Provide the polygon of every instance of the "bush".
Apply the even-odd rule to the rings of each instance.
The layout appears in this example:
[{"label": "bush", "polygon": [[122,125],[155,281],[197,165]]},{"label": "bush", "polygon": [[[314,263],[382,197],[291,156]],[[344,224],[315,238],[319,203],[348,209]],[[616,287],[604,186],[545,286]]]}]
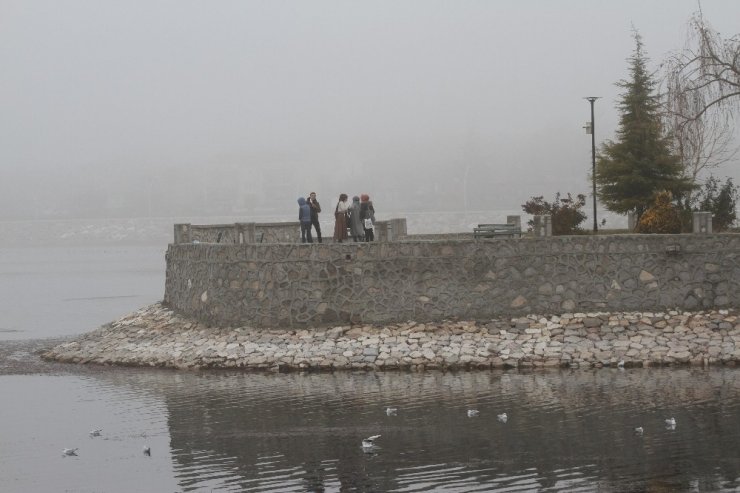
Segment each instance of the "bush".
[{"label": "bush", "polygon": [[[580,228],[580,224],[587,219],[586,214],[581,210],[586,202],[586,196],[579,193],[574,201],[570,193],[567,194],[567,198],[561,198],[559,191],[555,196],[555,200],[551,203],[544,200],[543,196],[533,197],[522,206],[523,211],[532,215],[551,215],[552,235],[581,234],[585,232]],[[529,220],[528,224],[531,230],[533,226],[533,220]]]},{"label": "bush", "polygon": [[636,227],[636,233],[675,234],[681,233],[682,227],[682,218],[680,208],[672,203],[672,194],[668,191],[663,191],[656,194],[653,205],[647,209],[640,219]]}]

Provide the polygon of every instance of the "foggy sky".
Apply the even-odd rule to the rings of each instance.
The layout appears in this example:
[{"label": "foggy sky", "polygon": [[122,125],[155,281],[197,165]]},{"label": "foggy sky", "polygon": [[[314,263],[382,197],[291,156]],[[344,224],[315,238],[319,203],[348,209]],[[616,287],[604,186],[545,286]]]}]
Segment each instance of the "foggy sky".
[{"label": "foggy sky", "polygon": [[[534,194],[552,198],[556,192],[590,193],[591,140],[582,127],[591,115],[585,96],[602,96],[596,103],[596,143],[613,137],[618,122],[616,81],[628,77],[627,60],[634,48],[632,26],[639,30],[654,70],[670,51],[683,47],[688,18],[698,8],[695,0],[286,1],[212,1],[0,0],[0,218],[101,215],[178,215],[283,210],[293,217],[296,198],[314,190],[330,206],[339,194],[369,192],[382,210],[457,210],[516,209]],[[727,36],[740,32],[740,1],[704,0],[701,6],[708,23]],[[737,161],[714,172],[740,181]]]}]

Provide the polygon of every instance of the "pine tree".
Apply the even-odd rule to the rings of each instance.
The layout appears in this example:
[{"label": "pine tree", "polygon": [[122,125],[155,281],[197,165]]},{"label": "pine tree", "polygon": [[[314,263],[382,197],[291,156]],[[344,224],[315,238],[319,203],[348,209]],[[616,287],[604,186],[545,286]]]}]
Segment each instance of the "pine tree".
[{"label": "pine tree", "polygon": [[625,90],[617,107],[621,113],[619,127],[617,131],[617,141],[608,141],[604,144],[598,157],[596,170],[597,196],[608,210],[622,214],[634,212],[638,219],[652,204],[656,193],[666,190],[677,196],[693,187],[682,175],[682,166],[679,158],[671,153],[671,142],[664,133],[661,120],[659,96],[655,92],[655,83],[647,70],[647,60],[639,33],[635,32],[635,51],[629,59],[631,80],[623,80],[616,84]]}]

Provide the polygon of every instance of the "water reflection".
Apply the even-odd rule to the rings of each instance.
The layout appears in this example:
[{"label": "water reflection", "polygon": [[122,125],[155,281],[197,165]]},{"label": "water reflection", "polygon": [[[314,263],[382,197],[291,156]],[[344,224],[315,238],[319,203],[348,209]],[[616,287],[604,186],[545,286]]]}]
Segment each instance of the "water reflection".
[{"label": "water reflection", "polygon": [[[113,372],[100,376],[118,389],[132,387],[158,395],[165,401],[174,473],[181,490],[268,491],[558,491],[633,490],[664,491],[733,491],[740,487],[738,456],[739,372],[731,369],[601,370],[591,371],[531,373],[505,372],[459,373],[362,373],[269,375],[234,373],[149,373]],[[381,434],[373,451],[362,451],[361,438]],[[664,419],[675,415],[677,429],[665,430]],[[481,411],[478,417],[468,418],[466,410],[473,407]],[[397,415],[386,415],[387,406],[399,407]],[[505,424],[495,416],[503,411],[509,415]],[[633,433],[636,425],[645,428],[642,437]]]},{"label": "water reflection", "polygon": [[[0,477],[9,478],[2,491],[407,491],[737,491],[740,487],[739,443],[740,371],[733,369],[653,369],[540,372],[269,374],[211,372],[193,373],[131,369],[97,369],[68,366],[70,373],[53,376],[0,376],[0,391],[5,397],[0,424]],[[362,438],[381,434],[374,448],[362,450]],[[79,457],[61,458],[63,447],[79,447]],[[666,429],[664,419],[675,416],[677,428]],[[102,428],[101,437],[89,438],[88,430]],[[152,457],[142,455],[143,444],[151,446]],[[471,407],[481,411],[475,418],[466,416]],[[385,413],[388,406],[399,408],[395,416]],[[505,423],[496,417],[504,411],[509,417]],[[645,428],[642,436],[633,432],[636,425]]]}]

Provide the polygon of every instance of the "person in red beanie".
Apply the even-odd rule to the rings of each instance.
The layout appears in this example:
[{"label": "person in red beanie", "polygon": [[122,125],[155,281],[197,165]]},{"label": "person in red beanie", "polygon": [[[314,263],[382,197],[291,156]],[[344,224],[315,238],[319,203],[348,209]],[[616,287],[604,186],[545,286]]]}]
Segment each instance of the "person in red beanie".
[{"label": "person in red beanie", "polygon": [[365,241],[367,242],[374,241],[374,235],[375,213],[373,204],[368,194],[361,194],[360,199],[361,199],[360,208],[360,217],[363,223],[365,235]]}]

